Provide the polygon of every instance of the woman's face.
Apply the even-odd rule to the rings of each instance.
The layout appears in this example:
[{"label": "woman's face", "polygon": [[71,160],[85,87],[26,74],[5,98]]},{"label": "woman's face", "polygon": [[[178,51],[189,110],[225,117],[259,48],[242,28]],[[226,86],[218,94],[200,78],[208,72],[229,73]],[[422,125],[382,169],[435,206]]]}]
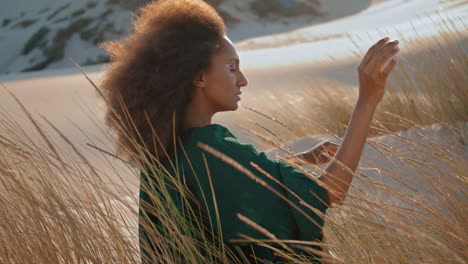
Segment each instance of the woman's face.
[{"label": "woman's face", "polygon": [[241,87],[245,86],[249,83],[241,71],[239,65],[239,58],[236,50],[231,41],[225,36],[222,42],[223,46],[219,52],[212,57],[211,63],[211,67],[203,73],[202,91],[207,103],[211,105],[212,109],[216,112],[223,111],[232,111],[238,109],[238,103],[240,100]]}]

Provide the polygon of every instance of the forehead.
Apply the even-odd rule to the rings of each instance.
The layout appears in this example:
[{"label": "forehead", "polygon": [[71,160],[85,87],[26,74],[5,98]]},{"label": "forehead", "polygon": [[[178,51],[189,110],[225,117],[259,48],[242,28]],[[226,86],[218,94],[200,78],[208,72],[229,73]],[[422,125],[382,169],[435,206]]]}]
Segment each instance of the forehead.
[{"label": "forehead", "polygon": [[233,58],[238,59],[238,55],[236,50],[232,42],[225,36],[222,40],[221,43],[222,47],[216,57],[218,57],[218,59],[225,59],[229,60]]}]

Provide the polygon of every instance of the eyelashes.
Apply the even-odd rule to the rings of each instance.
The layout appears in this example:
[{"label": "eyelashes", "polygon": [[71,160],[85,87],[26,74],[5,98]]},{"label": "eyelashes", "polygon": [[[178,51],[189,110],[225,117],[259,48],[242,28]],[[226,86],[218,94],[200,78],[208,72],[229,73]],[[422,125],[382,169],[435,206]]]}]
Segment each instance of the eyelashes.
[{"label": "eyelashes", "polygon": [[233,72],[237,71],[235,64],[229,64],[225,65],[227,66],[229,70]]}]

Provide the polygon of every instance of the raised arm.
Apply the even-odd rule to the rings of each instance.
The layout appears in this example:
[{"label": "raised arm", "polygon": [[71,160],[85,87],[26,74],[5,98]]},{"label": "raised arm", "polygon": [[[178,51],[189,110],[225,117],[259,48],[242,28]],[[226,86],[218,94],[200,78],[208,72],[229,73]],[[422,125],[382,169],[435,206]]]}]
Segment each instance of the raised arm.
[{"label": "raised arm", "polygon": [[359,78],[359,96],[351,117],[341,145],[336,154],[333,161],[326,167],[324,173],[318,178],[326,187],[326,191],[330,207],[332,207],[337,204],[341,204],[347,193],[361,156],[373,116],[378,104],[381,100],[383,96],[387,78],[396,64],[397,60],[395,56],[399,50],[397,40],[390,42],[388,38],[384,38],[379,41],[369,49],[358,68]]}]

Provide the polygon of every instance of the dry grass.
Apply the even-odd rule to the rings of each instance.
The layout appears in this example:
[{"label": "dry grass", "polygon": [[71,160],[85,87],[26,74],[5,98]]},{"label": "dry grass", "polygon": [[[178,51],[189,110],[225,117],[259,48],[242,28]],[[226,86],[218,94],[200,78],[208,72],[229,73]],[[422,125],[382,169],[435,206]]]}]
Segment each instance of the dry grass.
[{"label": "dry grass", "polygon": [[[55,129],[51,126],[46,129],[28,113],[31,121],[40,132],[42,140],[31,138],[31,132],[26,132],[6,114],[2,113],[0,124],[0,214],[2,218],[0,225],[0,263],[135,263],[138,250],[137,246],[132,239],[135,235],[135,209],[125,197],[133,197],[126,188],[118,188],[118,196],[111,189],[119,178],[109,179],[90,163],[71,143],[64,135],[62,142],[52,141],[51,134]],[[72,151],[63,152],[68,144]]]},{"label": "dry grass", "polygon": [[[392,145],[372,140],[368,141],[377,150],[362,158],[360,172],[354,181],[352,190],[344,206],[330,211],[328,215],[325,231],[331,250],[343,259],[345,263],[464,263],[467,257],[466,244],[466,186],[467,182],[466,171],[466,146],[455,140],[448,140],[452,145],[447,145],[443,142],[431,142],[432,138],[423,139],[428,136],[420,131],[404,136],[393,136]],[[466,124],[458,123],[457,132],[466,131]],[[445,134],[451,134],[450,130],[445,127]]]},{"label": "dry grass", "polygon": [[[465,263],[468,258],[466,224],[467,220],[466,126],[455,122],[467,119],[466,53],[462,49],[453,46],[453,55],[447,50],[433,50],[431,54],[440,53],[440,57],[423,55],[425,70],[398,67],[390,82],[392,88],[379,108],[373,135],[386,134],[437,122],[445,125],[444,135],[455,135],[459,139],[445,142],[424,138],[425,134],[402,135],[392,134],[393,141],[385,143],[376,139],[368,140],[374,151],[362,159],[361,167],[345,204],[327,212],[324,245],[331,252],[322,256],[331,263]],[[23,108],[41,138],[34,138],[5,112],[0,117],[0,224],[0,263],[136,263],[140,261],[137,234],[138,208],[136,198],[125,184],[115,185],[109,183],[123,180],[114,175],[107,175],[91,163],[70,140],[45,119],[38,121]],[[184,194],[182,201],[191,219],[183,218],[172,203],[161,203],[162,199],[168,195],[167,189],[162,187],[163,174],[155,174],[159,180],[154,183],[161,188],[162,196],[150,195],[156,205],[152,212],[161,212],[169,236],[160,233],[152,226],[151,236],[156,237],[161,255],[152,256],[165,263],[180,263],[182,257],[186,263],[225,263],[232,259],[231,252],[222,244],[212,228],[200,228],[196,210],[188,205],[192,198],[184,187],[176,181],[171,182]],[[317,123],[329,129],[331,134],[341,135],[349,117],[354,95],[347,90],[348,101],[340,101],[326,92],[321,96],[304,94],[304,101],[311,105],[320,102],[321,116]],[[281,243],[275,251],[292,262],[302,263],[287,250],[298,242],[276,240],[275,236],[240,215],[240,219],[265,234],[272,241]],[[299,110],[280,104],[282,116],[274,115],[292,133],[300,134],[305,122],[295,123],[292,112]],[[224,156],[223,160],[233,165],[255,180],[254,175]],[[106,163],[115,158],[101,151],[102,162]],[[452,38],[445,34],[436,40],[450,42]],[[137,171],[121,160],[121,162],[138,176]],[[150,161],[142,160],[140,165],[150,165]],[[309,125],[320,131],[313,121]],[[286,138],[285,134],[276,133],[278,137]],[[201,249],[205,249],[208,253],[202,256]],[[265,241],[255,241],[266,246]],[[408,65],[416,65],[408,59]],[[331,88],[341,92],[336,86]]]},{"label": "dry grass", "polygon": [[[420,125],[422,126],[440,122],[454,123],[460,121],[467,121],[468,115],[468,91],[467,87],[468,79],[468,60],[466,54],[466,25],[463,29],[453,26],[454,20],[448,19],[443,19],[444,26],[450,30],[435,37],[428,38],[423,41],[406,39],[404,35],[398,37],[401,43],[405,43],[405,48],[400,49],[399,62],[389,77],[384,98],[376,113],[370,135],[375,136],[384,133],[400,131],[408,128],[408,123],[405,119],[413,123],[412,127]],[[311,81],[310,87],[302,89],[288,89],[287,93],[280,91],[261,90],[258,101],[252,101],[242,109],[242,117],[232,114],[233,119],[247,118],[251,120],[262,120],[264,124],[268,124],[272,131],[284,136],[285,141],[308,135],[325,133],[322,128],[304,122],[304,118],[311,119],[338,135],[343,136],[358,94],[357,87],[346,86],[339,82],[322,78]],[[347,36],[361,52],[357,55],[352,69],[357,79],[357,66],[367,50],[357,44],[357,39]],[[261,112],[276,119],[288,127],[288,131],[253,112],[246,111],[250,109],[261,110]],[[259,132],[266,132],[253,122],[243,127]],[[269,97],[274,98],[275,104],[264,104],[264,100]]]}]

